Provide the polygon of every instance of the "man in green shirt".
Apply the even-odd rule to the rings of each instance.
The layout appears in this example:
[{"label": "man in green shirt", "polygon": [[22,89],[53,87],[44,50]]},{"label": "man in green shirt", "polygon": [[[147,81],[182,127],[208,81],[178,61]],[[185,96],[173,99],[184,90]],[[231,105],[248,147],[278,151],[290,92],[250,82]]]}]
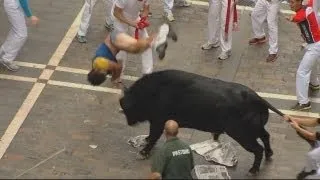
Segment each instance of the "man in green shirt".
[{"label": "man in green shirt", "polygon": [[154,156],[152,160],[151,175],[151,179],[192,179],[191,171],[194,167],[193,157],[191,148],[187,144],[183,142],[177,137],[179,125],[173,120],[168,120],[165,125],[164,133],[167,139],[164,145]]}]

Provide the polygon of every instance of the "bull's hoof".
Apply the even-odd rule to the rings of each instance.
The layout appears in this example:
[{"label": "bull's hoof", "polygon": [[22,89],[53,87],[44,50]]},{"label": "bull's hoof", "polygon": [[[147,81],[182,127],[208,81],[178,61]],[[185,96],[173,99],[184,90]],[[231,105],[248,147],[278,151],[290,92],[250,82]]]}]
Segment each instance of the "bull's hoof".
[{"label": "bull's hoof", "polygon": [[167,45],[168,47],[167,42],[166,42],[162,44],[157,47],[156,50],[158,54],[158,56],[160,60],[164,59],[166,53]]},{"label": "bull's hoof", "polygon": [[178,39],[178,38],[175,32],[171,32],[169,31],[168,37],[169,37],[174,41],[176,42]]},{"label": "bull's hoof", "polygon": [[138,154],[137,152],[137,156],[136,159],[139,160],[145,160],[149,158],[149,155],[140,154],[142,153],[140,151]]},{"label": "bull's hoof", "polygon": [[259,174],[259,170],[255,168],[251,168],[247,174],[247,176],[252,177],[257,176]]},{"label": "bull's hoof", "polygon": [[148,159],[150,154],[151,153],[144,150],[141,150],[139,153],[139,155],[145,159]]},{"label": "bull's hoof", "polygon": [[172,40],[176,42],[178,39],[176,32],[174,31],[171,24],[169,22],[168,26],[169,24],[169,32],[167,36],[168,37],[172,39]]},{"label": "bull's hoof", "polygon": [[145,138],[145,141],[148,142],[150,141],[150,136],[149,136]]},{"label": "bull's hoof", "polygon": [[265,155],[266,159],[266,161],[271,162],[272,161],[273,151],[271,150],[269,151],[267,151]]}]

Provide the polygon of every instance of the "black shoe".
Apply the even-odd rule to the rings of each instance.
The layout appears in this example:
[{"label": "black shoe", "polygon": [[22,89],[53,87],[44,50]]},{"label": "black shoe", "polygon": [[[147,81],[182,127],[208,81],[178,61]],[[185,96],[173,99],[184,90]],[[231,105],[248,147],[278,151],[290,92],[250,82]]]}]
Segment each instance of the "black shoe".
[{"label": "black shoe", "polygon": [[79,43],[87,43],[87,41],[86,36],[82,36],[78,35],[76,36]]},{"label": "black shoe", "polygon": [[169,32],[169,26],[168,24],[164,24],[160,26],[158,34],[154,40],[153,45],[154,52],[156,52],[157,53],[160,60],[161,60],[165,57],[165,53],[167,48],[167,39]]},{"label": "black shoe", "polygon": [[291,106],[291,110],[299,111],[311,109],[311,103],[309,102],[306,104],[302,104],[298,103],[292,107]]},{"label": "black shoe", "polygon": [[320,85],[314,85],[310,83],[309,82],[309,87],[312,91],[316,91],[320,89]]},{"label": "black shoe", "polygon": [[316,170],[313,170],[309,172],[302,171],[297,175],[297,179],[301,180],[299,179],[305,179],[307,176],[312,175],[316,173]]}]

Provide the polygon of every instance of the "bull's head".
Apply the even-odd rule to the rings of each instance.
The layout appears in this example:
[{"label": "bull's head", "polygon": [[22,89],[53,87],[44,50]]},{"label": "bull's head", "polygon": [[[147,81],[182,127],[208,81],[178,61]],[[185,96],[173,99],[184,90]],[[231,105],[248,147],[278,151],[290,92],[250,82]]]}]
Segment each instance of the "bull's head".
[{"label": "bull's head", "polygon": [[122,108],[127,120],[128,125],[131,126],[136,125],[140,120],[141,122],[141,118],[139,113],[141,113],[136,105],[136,99],[132,96],[134,95],[130,94],[129,89],[124,86],[123,88],[123,92],[122,96],[119,101],[120,103],[121,108]]}]

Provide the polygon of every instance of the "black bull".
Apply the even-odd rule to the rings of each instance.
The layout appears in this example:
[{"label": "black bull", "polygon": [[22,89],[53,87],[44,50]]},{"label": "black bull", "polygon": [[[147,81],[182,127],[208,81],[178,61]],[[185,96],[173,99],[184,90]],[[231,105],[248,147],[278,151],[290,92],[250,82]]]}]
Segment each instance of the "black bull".
[{"label": "black bull", "polygon": [[[264,127],[268,120],[269,114],[268,108],[282,116],[283,114],[249,88],[240,84],[213,79],[195,74],[177,70],[166,70],[152,73],[141,78],[132,85],[129,89],[125,89],[123,96],[120,100],[120,104],[126,117],[128,125],[133,126],[139,122],[150,121],[150,127],[149,136],[147,139],[147,145],[139,152],[143,155],[148,155],[158,139],[161,137],[164,127],[165,121],[172,119],[178,122],[179,126],[183,128],[191,128],[207,132],[212,132],[215,136],[216,141],[221,133],[225,133],[234,139],[246,150],[253,153],[255,156],[253,165],[249,172],[254,174],[258,173],[263,156],[263,151],[265,151],[266,159],[270,159],[273,154],[270,144],[270,136]],[[264,144],[264,148],[257,142],[257,138],[260,138]]]}]

